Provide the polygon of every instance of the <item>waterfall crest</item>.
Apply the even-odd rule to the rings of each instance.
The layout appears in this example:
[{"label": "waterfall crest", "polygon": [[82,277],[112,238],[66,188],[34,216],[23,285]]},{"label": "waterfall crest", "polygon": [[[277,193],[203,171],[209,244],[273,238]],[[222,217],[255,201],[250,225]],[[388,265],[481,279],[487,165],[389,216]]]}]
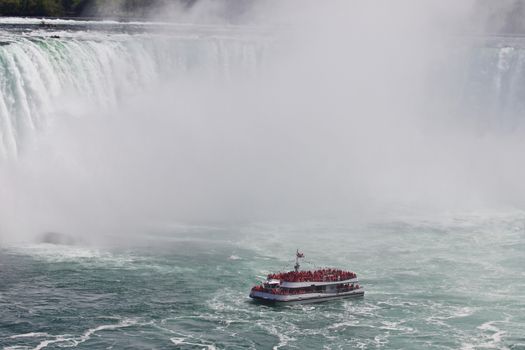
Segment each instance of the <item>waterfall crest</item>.
[{"label": "waterfall crest", "polygon": [[65,109],[64,101],[77,101],[103,109],[117,107],[126,97],[144,90],[159,81],[170,79],[184,79],[187,74],[198,74],[212,81],[216,79],[231,79],[233,66],[237,72],[249,75],[257,74],[267,42],[263,40],[253,40],[235,37],[169,36],[154,35],[98,34],[87,38],[47,36],[21,36],[0,38],[0,86],[0,157],[16,157],[23,149],[25,140],[34,136],[35,132],[46,127],[56,113]]}]

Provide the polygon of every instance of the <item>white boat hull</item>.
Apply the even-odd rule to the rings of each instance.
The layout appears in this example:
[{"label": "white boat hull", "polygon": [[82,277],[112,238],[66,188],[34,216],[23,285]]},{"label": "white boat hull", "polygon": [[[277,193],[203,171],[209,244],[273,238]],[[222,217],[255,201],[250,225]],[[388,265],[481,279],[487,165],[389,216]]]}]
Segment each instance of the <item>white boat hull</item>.
[{"label": "white boat hull", "polygon": [[364,296],[364,288],[359,288],[351,291],[338,293],[314,293],[290,295],[280,295],[262,292],[254,292],[250,293],[250,297],[256,301],[265,303],[276,304],[298,304],[313,303],[352,297],[360,297]]}]

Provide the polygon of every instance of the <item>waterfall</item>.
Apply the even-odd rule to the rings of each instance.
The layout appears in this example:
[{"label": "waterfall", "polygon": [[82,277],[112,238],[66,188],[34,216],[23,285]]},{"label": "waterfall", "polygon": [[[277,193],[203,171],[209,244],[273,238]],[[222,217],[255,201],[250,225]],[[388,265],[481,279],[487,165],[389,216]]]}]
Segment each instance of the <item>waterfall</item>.
[{"label": "waterfall", "polygon": [[63,35],[23,35],[17,34],[0,35],[0,158],[15,157],[22,152],[26,141],[46,127],[56,113],[65,109],[70,101],[76,101],[101,109],[114,108],[127,96],[145,90],[153,84],[163,80],[183,79],[189,74],[198,74],[211,81],[231,79],[233,74],[255,75],[259,70],[268,41],[237,36],[172,35],[162,35],[110,33],[88,33],[72,35],[69,30]]},{"label": "waterfall", "polygon": [[516,38],[507,43],[503,41],[484,45],[478,45],[459,49],[456,57],[448,61],[446,67],[440,70],[440,74],[445,71],[448,78],[443,88],[448,91],[440,102],[448,103],[458,107],[453,117],[468,120],[476,126],[486,130],[512,130],[522,123],[522,117],[525,112],[525,50],[520,38]]}]

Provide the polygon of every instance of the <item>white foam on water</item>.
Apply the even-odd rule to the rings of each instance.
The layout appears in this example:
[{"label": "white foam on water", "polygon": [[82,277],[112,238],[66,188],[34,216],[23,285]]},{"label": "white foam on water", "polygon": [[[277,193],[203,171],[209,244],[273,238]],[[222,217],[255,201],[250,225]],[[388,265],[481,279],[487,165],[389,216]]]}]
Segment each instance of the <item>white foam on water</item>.
[{"label": "white foam on water", "polygon": [[501,323],[508,323],[510,319],[510,316],[503,320],[495,320],[486,322],[475,328],[481,331],[481,334],[474,336],[467,341],[463,341],[461,346],[461,350],[486,349],[511,349],[503,343],[504,336],[507,334],[507,331],[500,328],[501,327],[496,326]]},{"label": "white foam on water", "polygon": [[467,307],[460,307],[449,317],[452,318],[460,318],[470,316],[477,310],[475,308]]},{"label": "white foam on water", "polygon": [[37,258],[41,258],[45,260],[57,262],[82,259],[85,258],[100,258],[106,255],[105,253],[97,249],[83,247],[51,244],[45,243],[40,244],[20,245],[10,247],[9,251],[19,254],[26,254]]},{"label": "white foam on water", "polygon": [[406,321],[402,320],[398,322],[388,321],[381,321],[380,324],[383,325],[379,327],[379,329],[393,331],[397,331],[405,333],[414,333],[416,332],[414,328],[402,325],[402,324]]},{"label": "white foam on water", "polygon": [[267,331],[272,335],[273,335],[278,338],[278,344],[272,347],[272,350],[276,350],[285,347],[291,342],[296,341],[297,339],[289,335],[284,333],[284,331],[279,329],[274,325],[268,322],[267,322],[263,324],[261,323],[257,323],[259,326]]},{"label": "white foam on water", "polygon": [[304,311],[312,311],[316,309],[316,307],[312,305],[301,305],[299,304]]},{"label": "white foam on water", "polygon": [[47,333],[41,332],[30,332],[32,333],[27,333],[23,334],[13,335],[8,338],[12,339],[23,338],[42,337],[47,337],[51,336]]},{"label": "white foam on water", "polygon": [[224,288],[217,291],[213,297],[207,301],[207,304],[210,309],[220,312],[228,311],[234,313],[238,311],[244,307],[247,302],[251,300],[248,296],[248,291],[244,293],[234,290],[228,288]]},{"label": "white foam on water", "polygon": [[47,263],[66,263],[70,262],[85,265],[91,265],[108,267],[111,266],[129,270],[138,269],[149,269],[158,272],[176,272],[180,273],[194,271],[189,268],[181,268],[174,266],[167,267],[150,262],[147,257],[140,256],[125,252],[121,253],[117,253],[102,249],[84,246],[62,245],[43,243],[37,244],[11,245],[6,250],[7,254],[28,255],[34,259],[43,261]]},{"label": "white foam on water", "polygon": [[216,350],[216,348],[214,345],[202,343],[187,342],[185,339],[186,338],[173,337],[169,339],[173,344],[178,345],[188,345],[200,347],[203,349]]},{"label": "white foam on water", "polygon": [[[185,334],[176,330],[162,326],[156,323],[151,323],[154,327],[172,334],[177,335],[169,338],[171,342],[175,345],[187,345],[194,346],[198,347],[202,349],[215,350],[216,346],[200,339],[195,339],[195,337],[191,335]],[[178,320],[188,318],[194,318],[190,316],[182,316],[180,317],[173,317],[161,320],[160,324],[166,324],[170,320]]]},{"label": "white foam on water", "polygon": [[[107,325],[101,325],[86,331],[81,336],[76,336],[68,334],[60,335],[50,335],[46,333],[30,333],[13,336],[12,338],[21,337],[48,337],[54,339],[47,339],[40,342],[33,350],[40,350],[57,343],[57,347],[75,347],[82,343],[86,342],[88,340],[96,333],[101,331],[114,330],[132,326],[137,324],[137,321],[132,319],[125,319],[117,324]],[[12,347],[9,349],[15,349],[18,347]]]},{"label": "white foam on water", "polygon": [[349,301],[345,300],[343,306],[344,309],[349,313],[353,315],[366,316],[375,317],[381,308],[381,307],[375,304],[368,302],[356,304],[355,301]]},{"label": "white foam on water", "polygon": [[384,347],[389,343],[388,336],[389,338],[389,334],[387,332],[386,334],[374,336],[374,340],[376,348]]},{"label": "white foam on water", "polygon": [[506,334],[507,332],[498,328],[495,324],[501,322],[499,321],[489,321],[477,327],[479,329],[486,332],[493,333],[490,337],[491,338],[494,345],[498,344],[502,341],[502,336]]},{"label": "white foam on water", "polygon": [[334,323],[331,325],[326,328],[328,329],[336,329],[350,327],[360,326],[360,321],[356,319],[352,320],[341,322]]},{"label": "white foam on water", "polygon": [[[45,348],[50,345],[57,343],[70,343],[70,339],[69,338],[65,338],[62,336],[57,336],[55,340],[47,340],[43,341],[32,350],[39,350]],[[77,344],[73,345],[76,346]]]},{"label": "white foam on water", "polygon": [[[276,309],[271,313],[263,313],[264,310],[268,310],[267,307],[250,307],[252,306],[245,294],[240,295],[238,291],[226,288],[220,290],[207,302],[208,306],[218,318],[225,326],[218,326],[217,330],[223,332],[229,332],[230,336],[234,337],[236,333],[227,329],[231,323],[248,323],[247,326],[256,327],[273,336],[277,339],[277,344],[273,346],[273,349],[280,349],[289,345],[298,340],[295,334],[299,334],[300,332],[296,325],[287,319],[291,310],[297,310],[307,312],[315,310],[315,307],[311,306],[304,307],[300,305],[290,308]],[[247,314],[249,319],[252,319],[256,321],[247,321]]]},{"label": "white foam on water", "polygon": [[383,306],[390,307],[418,307],[420,304],[406,300],[398,299],[394,298],[392,299],[382,300],[377,303],[378,306],[383,307]]},{"label": "white foam on water", "polygon": [[455,306],[453,307],[441,304],[442,303],[435,303],[428,306],[431,310],[431,315],[424,318],[425,322],[436,325],[449,328],[455,328],[447,322],[454,319],[467,317],[472,315],[476,312],[477,308]]}]

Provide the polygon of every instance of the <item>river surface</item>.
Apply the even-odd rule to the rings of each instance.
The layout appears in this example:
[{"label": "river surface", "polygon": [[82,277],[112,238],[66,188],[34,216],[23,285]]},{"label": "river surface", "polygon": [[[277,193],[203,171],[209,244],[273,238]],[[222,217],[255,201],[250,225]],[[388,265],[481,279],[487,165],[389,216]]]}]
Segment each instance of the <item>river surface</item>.
[{"label": "river surface", "polygon": [[[0,343],[4,349],[47,349],[70,348],[100,349],[123,348],[180,349],[303,349],[307,348],[356,349],[525,349],[525,304],[523,263],[525,256],[525,217],[522,213],[467,215],[436,220],[406,219],[356,227],[340,224],[328,224],[221,226],[191,226],[143,236],[142,243],[124,248],[102,248],[41,244],[7,246],[0,250]],[[366,291],[365,298],[296,306],[272,307],[252,303],[247,296],[252,285],[268,273],[292,268],[294,251],[298,247],[305,251],[304,268],[334,266],[355,271]]]}]

